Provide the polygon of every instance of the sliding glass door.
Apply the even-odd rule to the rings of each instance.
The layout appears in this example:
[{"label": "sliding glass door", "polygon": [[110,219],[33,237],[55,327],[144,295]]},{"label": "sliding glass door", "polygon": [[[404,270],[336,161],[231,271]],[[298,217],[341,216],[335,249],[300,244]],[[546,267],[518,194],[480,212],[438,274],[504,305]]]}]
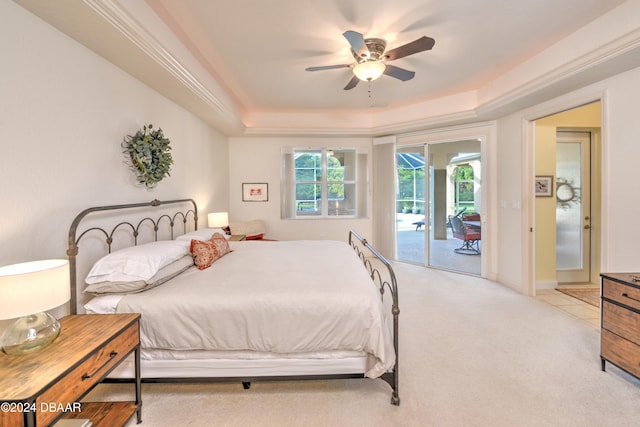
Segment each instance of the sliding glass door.
[{"label": "sliding glass door", "polygon": [[478,139],[427,144],[397,148],[397,222],[397,260],[449,270],[481,275],[482,246],[481,155],[481,144]]},{"label": "sliding glass door", "polygon": [[425,146],[419,146],[398,148],[396,154],[397,175],[396,214],[397,244],[397,260],[425,265],[425,231],[428,227],[426,217],[428,209],[425,205],[426,184],[425,175]]}]

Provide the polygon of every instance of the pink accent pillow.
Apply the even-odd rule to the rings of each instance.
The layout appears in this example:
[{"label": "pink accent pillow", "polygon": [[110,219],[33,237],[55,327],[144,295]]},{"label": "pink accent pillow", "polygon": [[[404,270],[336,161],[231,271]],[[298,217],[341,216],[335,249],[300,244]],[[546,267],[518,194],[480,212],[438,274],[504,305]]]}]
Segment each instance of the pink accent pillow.
[{"label": "pink accent pillow", "polygon": [[190,249],[194,262],[198,269],[203,270],[209,267],[218,259],[230,252],[231,250],[225,237],[219,233],[214,233],[210,240],[205,241],[195,240],[196,239],[191,240]]}]

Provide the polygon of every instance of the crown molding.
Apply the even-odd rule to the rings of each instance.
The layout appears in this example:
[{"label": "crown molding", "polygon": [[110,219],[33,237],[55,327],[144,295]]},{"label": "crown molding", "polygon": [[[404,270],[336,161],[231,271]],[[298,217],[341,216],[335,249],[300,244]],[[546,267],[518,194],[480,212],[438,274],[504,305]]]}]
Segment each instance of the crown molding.
[{"label": "crown molding", "polygon": [[[555,97],[599,80],[640,66],[640,27],[626,34],[604,44],[547,72],[536,77],[517,87],[507,90],[501,95],[490,98],[486,101],[481,103],[476,109],[479,115],[484,116],[511,109],[515,106],[522,108],[539,101],[535,96],[547,92],[553,87]],[[541,58],[537,57],[528,62],[541,61]],[[534,99],[527,103],[527,99]],[[526,68],[526,64],[520,68]],[[483,93],[482,89],[478,92]]]},{"label": "crown molding", "polygon": [[190,91],[222,117],[227,122],[237,129],[244,129],[244,124],[239,120],[237,112],[230,108],[188,69],[170,52],[164,46],[156,37],[146,30],[145,26],[131,14],[128,10],[121,6],[117,0],[83,0],[85,4],[93,10],[127,38],[131,42],[170,74]]},{"label": "crown molding", "polygon": [[[243,133],[247,136],[354,136],[375,137],[422,130],[449,125],[453,125],[468,122],[478,119],[478,115],[473,110],[467,111],[445,114],[378,126],[349,128],[345,127],[333,127],[329,126],[323,127],[247,127]],[[291,123],[296,123],[295,117],[292,115]]]}]

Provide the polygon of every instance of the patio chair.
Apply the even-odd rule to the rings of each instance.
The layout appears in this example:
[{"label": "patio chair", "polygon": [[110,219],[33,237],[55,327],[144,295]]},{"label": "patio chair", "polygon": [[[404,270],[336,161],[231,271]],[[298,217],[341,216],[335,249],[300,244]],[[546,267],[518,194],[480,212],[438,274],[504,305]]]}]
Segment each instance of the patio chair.
[{"label": "patio chair", "polygon": [[481,219],[481,217],[479,213],[472,212],[474,213],[466,213],[462,216],[464,221],[480,221]]},{"label": "patio chair", "polygon": [[[454,216],[459,218],[467,209],[467,207],[462,207],[461,209],[456,212]],[[450,218],[447,222],[447,227],[452,228]],[[451,218],[451,216],[448,217]]]},{"label": "patio chair", "polygon": [[479,231],[480,231],[481,227],[481,215],[478,213],[470,213],[462,215],[462,219],[463,223],[464,223],[468,230]]},{"label": "patio chair", "polygon": [[480,254],[479,243],[481,239],[481,231],[479,230],[468,228],[458,216],[449,216],[449,220],[452,227],[453,237],[462,240],[462,246],[453,250],[454,252],[467,255],[476,255]]}]

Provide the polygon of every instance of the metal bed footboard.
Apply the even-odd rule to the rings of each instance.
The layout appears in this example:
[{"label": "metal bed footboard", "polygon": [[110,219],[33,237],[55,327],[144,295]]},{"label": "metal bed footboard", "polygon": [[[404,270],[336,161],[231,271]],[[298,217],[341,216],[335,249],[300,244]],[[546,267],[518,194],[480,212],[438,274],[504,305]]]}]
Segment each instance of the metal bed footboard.
[{"label": "metal bed footboard", "polygon": [[[373,281],[379,288],[382,300],[384,299],[385,293],[389,293],[391,297],[391,312],[393,316],[393,335],[394,347],[396,358],[393,370],[382,375],[382,379],[388,383],[393,389],[391,403],[398,406],[400,402],[398,391],[399,377],[398,326],[399,312],[397,282],[393,268],[387,260],[380,253],[355,231],[351,230],[349,233],[348,243],[355,251],[363,263]],[[373,257],[369,256],[368,251]],[[384,268],[384,272],[380,271]]]}]

